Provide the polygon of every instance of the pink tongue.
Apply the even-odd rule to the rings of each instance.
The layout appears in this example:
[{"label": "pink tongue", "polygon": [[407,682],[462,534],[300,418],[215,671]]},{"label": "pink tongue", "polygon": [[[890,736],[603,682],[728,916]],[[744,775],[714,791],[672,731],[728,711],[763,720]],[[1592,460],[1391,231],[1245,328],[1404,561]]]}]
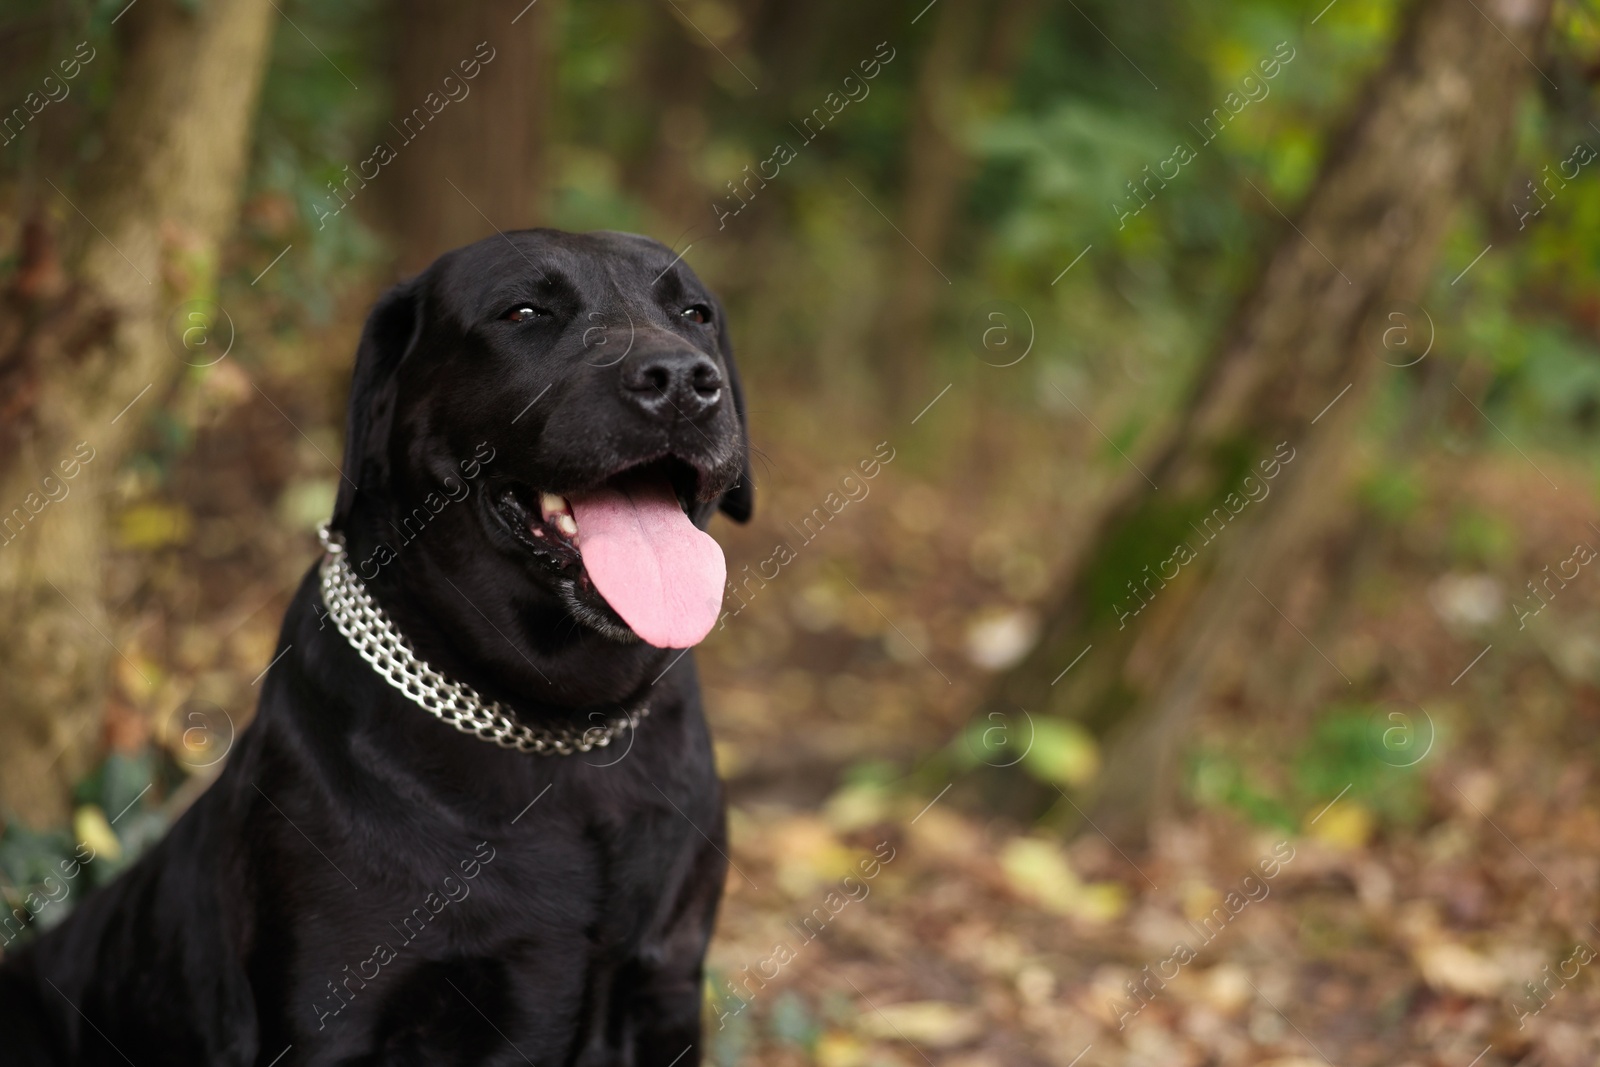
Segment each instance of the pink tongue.
[{"label": "pink tongue", "polygon": [[643,640],[656,647],[687,648],[703,639],[718,619],[726,575],[725,559],[717,542],[690,522],[665,478],[652,481],[632,481],[620,488],[608,487],[568,498],[579,529],[578,543],[587,572],[604,599]]}]

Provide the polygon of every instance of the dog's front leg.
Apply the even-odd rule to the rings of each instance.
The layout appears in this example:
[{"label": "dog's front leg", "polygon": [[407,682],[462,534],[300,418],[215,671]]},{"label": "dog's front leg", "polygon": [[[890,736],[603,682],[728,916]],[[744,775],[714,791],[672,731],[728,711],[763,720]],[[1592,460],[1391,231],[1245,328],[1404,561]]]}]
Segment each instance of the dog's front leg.
[{"label": "dog's front leg", "polygon": [[631,999],[633,1057],[630,1062],[638,1067],[696,1067],[702,1060],[703,963],[727,871],[725,814],[719,804],[716,826],[699,849],[688,876],[683,881],[660,938],[635,964],[635,982]]}]

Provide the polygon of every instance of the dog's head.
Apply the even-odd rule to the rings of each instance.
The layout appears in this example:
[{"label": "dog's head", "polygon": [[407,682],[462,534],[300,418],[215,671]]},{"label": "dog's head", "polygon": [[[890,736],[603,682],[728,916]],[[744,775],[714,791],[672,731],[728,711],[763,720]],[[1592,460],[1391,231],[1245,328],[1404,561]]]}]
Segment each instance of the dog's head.
[{"label": "dog's head", "polygon": [[[602,700],[634,673],[618,665],[654,663],[653,647],[684,647],[700,640],[716,618],[724,581],[721,551],[703,532],[716,509],[745,522],[754,504],[743,399],[721,304],[670,248],[636,235],[530,230],[492,237],[442,256],[420,275],[388,292],[371,312],[359,344],[351,394],[344,473],[331,527],[345,535],[350,561],[423,654],[494,690]],[[555,677],[596,671],[602,662],[614,679]]]}]

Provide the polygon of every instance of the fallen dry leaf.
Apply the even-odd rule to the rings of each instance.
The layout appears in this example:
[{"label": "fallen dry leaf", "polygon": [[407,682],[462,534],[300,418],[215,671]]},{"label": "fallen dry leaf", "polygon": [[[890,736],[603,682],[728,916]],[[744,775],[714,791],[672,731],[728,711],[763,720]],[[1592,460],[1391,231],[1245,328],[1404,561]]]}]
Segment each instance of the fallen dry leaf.
[{"label": "fallen dry leaf", "polygon": [[1425,981],[1435,989],[1467,996],[1488,998],[1497,995],[1505,986],[1507,978],[1496,964],[1486,957],[1459,944],[1450,942],[1439,942],[1418,947],[1412,954]]},{"label": "fallen dry leaf", "polygon": [[940,1001],[919,1001],[879,1006],[876,1010],[868,1009],[862,1016],[861,1031],[869,1036],[881,1039],[897,1039],[916,1045],[939,1049],[952,1048],[969,1043],[982,1034],[984,1027],[982,1016],[977,1010],[953,1003]]}]

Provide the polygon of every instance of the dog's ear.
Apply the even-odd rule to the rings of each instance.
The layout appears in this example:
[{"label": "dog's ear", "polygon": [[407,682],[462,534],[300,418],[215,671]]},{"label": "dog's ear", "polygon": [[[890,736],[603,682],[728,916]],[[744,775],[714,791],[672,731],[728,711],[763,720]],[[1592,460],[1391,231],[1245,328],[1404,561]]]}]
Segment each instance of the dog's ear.
[{"label": "dog's ear", "polygon": [[723,494],[719,502],[720,510],[736,522],[747,523],[753,513],[754,501],[754,488],[750,455],[748,422],[743,391],[734,356],[728,319],[720,300],[713,295],[712,299],[717,325],[717,339],[727,376],[727,380],[741,429],[743,440],[742,465],[738,482]]},{"label": "dog's ear", "polygon": [[336,532],[345,529],[362,484],[374,489],[388,479],[388,460],[385,446],[394,414],[396,369],[415,343],[422,327],[416,279],[393,287],[379,299],[367,319],[358,345],[349,400],[346,441],[342,467],[343,473],[330,525]]}]

